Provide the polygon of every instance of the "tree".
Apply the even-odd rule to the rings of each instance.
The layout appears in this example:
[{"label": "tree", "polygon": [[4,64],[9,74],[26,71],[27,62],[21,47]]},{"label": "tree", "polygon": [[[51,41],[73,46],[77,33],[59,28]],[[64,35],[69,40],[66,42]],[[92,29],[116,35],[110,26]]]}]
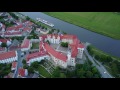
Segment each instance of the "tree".
[{"label": "tree", "polygon": [[27,16],[26,15],[26,20],[30,21],[29,20],[31,19]]},{"label": "tree", "polygon": [[43,29],[46,27],[42,26],[42,30]]},{"label": "tree", "polygon": [[55,67],[57,68],[53,71],[53,74],[52,74],[54,78],[60,77],[60,72],[59,67]]},{"label": "tree", "polygon": [[66,75],[64,73],[60,73],[60,78],[66,78]]},{"label": "tree", "polygon": [[61,42],[61,46],[64,47],[68,47],[68,43],[66,42]]},{"label": "tree", "polygon": [[50,44],[49,40],[45,41],[50,45]]},{"label": "tree", "polygon": [[31,65],[31,67],[35,68],[36,70],[39,66],[39,62],[35,61],[37,62],[33,62]]},{"label": "tree", "polygon": [[92,73],[95,74],[98,72],[97,68],[96,67],[92,67]]},{"label": "tree", "polygon": [[2,43],[1,46],[2,47],[7,47],[7,44],[6,43]]},{"label": "tree", "polygon": [[28,67],[28,72],[30,73],[34,73],[34,71],[33,67],[29,66],[31,67]]},{"label": "tree", "polygon": [[85,73],[86,72],[82,69],[78,69],[77,72],[77,77],[79,78],[83,78]]},{"label": "tree", "polygon": [[76,69],[79,69],[83,67],[83,65],[81,64],[76,64]]},{"label": "tree", "polygon": [[26,60],[25,59],[21,61],[23,62],[21,63],[26,64]]},{"label": "tree", "polygon": [[87,71],[86,74],[87,79],[88,78],[92,78],[93,77],[93,73],[91,71]]},{"label": "tree", "polygon": [[28,67],[25,63],[23,66],[24,69],[28,69]]},{"label": "tree", "polygon": [[113,60],[111,56],[107,56],[106,58],[107,62],[112,62]]},{"label": "tree", "polygon": [[67,34],[67,33],[63,31],[63,34]]}]

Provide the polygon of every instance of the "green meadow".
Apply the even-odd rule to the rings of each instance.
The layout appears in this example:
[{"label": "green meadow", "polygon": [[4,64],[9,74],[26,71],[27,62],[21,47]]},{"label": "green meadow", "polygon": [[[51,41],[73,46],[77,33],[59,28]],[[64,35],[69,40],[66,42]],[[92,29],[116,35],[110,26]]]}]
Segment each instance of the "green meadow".
[{"label": "green meadow", "polygon": [[44,13],[57,18],[73,24],[87,29],[97,33],[111,37],[115,39],[120,39],[120,15],[113,12],[42,12]]}]

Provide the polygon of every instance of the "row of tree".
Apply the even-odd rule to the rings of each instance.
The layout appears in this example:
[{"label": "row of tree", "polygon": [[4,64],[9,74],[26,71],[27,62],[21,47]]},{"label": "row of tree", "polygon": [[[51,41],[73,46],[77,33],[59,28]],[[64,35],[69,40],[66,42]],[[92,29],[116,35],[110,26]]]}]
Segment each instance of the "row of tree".
[{"label": "row of tree", "polygon": [[0,64],[0,77],[4,77],[4,76],[9,74],[11,70],[11,65],[13,64],[9,63],[11,64]]},{"label": "row of tree", "polygon": [[92,66],[92,63],[89,61],[88,61],[83,64],[77,64],[75,68],[75,70],[71,71],[67,69],[62,69],[59,67],[58,67],[54,70],[53,75],[52,73],[53,78],[101,78],[101,76],[99,72],[95,66]]},{"label": "row of tree", "polygon": [[98,55],[94,50],[94,47],[92,46],[88,46],[87,49],[90,55],[94,57],[95,57],[95,59],[101,62],[102,62],[103,65],[108,66],[111,74],[116,77],[120,77],[119,73],[120,75],[120,62],[116,60],[114,60],[111,56],[104,54],[100,53],[102,54],[99,53]]},{"label": "row of tree", "polygon": [[12,12],[8,12],[11,16],[17,20],[20,18]]}]

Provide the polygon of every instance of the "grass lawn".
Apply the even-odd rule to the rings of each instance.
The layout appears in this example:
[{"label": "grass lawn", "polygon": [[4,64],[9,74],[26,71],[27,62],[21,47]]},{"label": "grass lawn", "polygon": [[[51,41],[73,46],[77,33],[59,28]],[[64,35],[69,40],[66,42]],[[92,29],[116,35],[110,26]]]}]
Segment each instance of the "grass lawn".
[{"label": "grass lawn", "polygon": [[111,37],[115,39],[120,39],[120,15],[113,12],[44,12],[44,13],[49,15],[60,19],[73,24],[77,25],[92,31],[105,35]]},{"label": "grass lawn", "polygon": [[38,69],[39,73],[44,76],[48,78],[52,77],[51,76],[47,70],[44,70],[46,69],[41,66],[39,66]]},{"label": "grass lawn", "polygon": [[39,49],[39,43],[32,43],[32,45],[31,49]]}]

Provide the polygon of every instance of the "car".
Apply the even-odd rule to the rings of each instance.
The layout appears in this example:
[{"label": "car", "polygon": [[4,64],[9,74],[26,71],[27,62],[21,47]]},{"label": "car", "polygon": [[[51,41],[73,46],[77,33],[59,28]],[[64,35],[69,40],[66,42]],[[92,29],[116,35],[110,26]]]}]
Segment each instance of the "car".
[{"label": "car", "polygon": [[106,73],[105,70],[104,73]]}]

